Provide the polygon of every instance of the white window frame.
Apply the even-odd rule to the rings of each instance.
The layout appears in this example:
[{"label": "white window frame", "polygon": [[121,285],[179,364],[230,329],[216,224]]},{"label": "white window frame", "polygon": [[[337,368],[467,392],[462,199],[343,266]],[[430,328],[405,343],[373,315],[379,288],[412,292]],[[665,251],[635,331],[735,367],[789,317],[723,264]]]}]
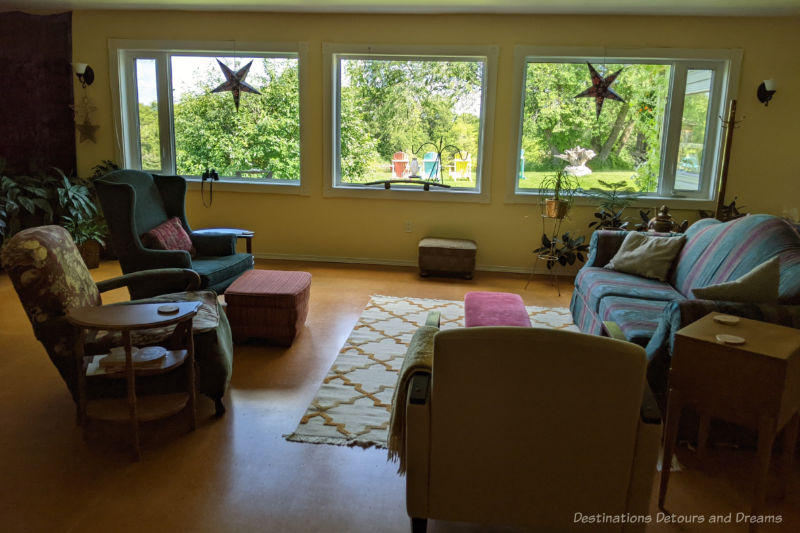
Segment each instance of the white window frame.
[{"label": "white window frame", "polygon": [[[323,81],[324,99],[323,103],[324,143],[324,184],[323,195],[329,197],[381,198],[380,199],[490,203],[490,176],[496,87],[498,47],[493,45],[374,45],[323,43],[323,62],[324,68]],[[428,192],[417,186],[394,186],[389,190],[376,186],[370,187],[340,182],[339,93],[340,58],[415,60],[435,59],[440,60],[484,60],[485,68],[482,92],[482,113],[478,144],[476,188],[472,189],[430,187]]]},{"label": "white window frame", "polygon": [[[220,176],[220,181],[214,185],[219,190],[246,192],[264,192],[309,195],[307,181],[304,177],[304,148],[309,129],[305,111],[309,104],[306,92],[308,44],[304,43],[266,43],[256,42],[144,40],[110,39],[109,44],[109,57],[112,76],[111,90],[113,103],[116,157],[125,168],[141,169],[141,155],[138,132],[138,109],[136,95],[135,63],[137,59],[155,59],[157,63],[157,83],[161,162],[163,174],[175,174],[175,145],[172,115],[171,66],[170,55],[222,56],[294,58],[298,59],[298,69],[300,128],[300,180],[262,179],[256,182],[228,176]],[[199,188],[200,176],[184,176],[193,188]],[[113,73],[117,73],[117,84],[113,79]]]},{"label": "white window frame", "polygon": [[[627,63],[672,64],[669,92],[665,112],[665,128],[662,138],[662,153],[657,192],[640,194],[636,205],[655,206],[668,199],[672,208],[712,208],[718,189],[718,179],[722,162],[724,131],[721,118],[726,116],[729,102],[737,97],[742,55],[742,50],[657,48],[651,49],[621,49],[560,47],[516,46],[514,56],[513,104],[519,118],[513,122],[512,145],[509,168],[511,179],[507,180],[506,203],[537,203],[541,194],[536,190],[518,189],[518,174],[524,115],[525,79],[528,61],[552,62]],[[674,188],[687,71],[697,69],[714,71],[709,106],[706,141],[698,191],[679,190]],[[593,205],[587,197],[576,198],[576,204]],[[685,87],[676,91],[675,87]]]}]

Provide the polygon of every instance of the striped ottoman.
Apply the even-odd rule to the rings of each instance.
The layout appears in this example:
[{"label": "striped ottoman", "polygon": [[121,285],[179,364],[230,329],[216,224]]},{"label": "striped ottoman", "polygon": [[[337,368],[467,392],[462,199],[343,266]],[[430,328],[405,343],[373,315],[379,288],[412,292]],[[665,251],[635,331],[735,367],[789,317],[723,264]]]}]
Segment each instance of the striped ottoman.
[{"label": "striped ottoman", "polygon": [[235,341],[242,342],[251,337],[267,339],[281,345],[290,346],[304,324],[308,311],[311,280],[311,273],[299,271],[250,270],[243,274],[225,291],[226,311]]}]

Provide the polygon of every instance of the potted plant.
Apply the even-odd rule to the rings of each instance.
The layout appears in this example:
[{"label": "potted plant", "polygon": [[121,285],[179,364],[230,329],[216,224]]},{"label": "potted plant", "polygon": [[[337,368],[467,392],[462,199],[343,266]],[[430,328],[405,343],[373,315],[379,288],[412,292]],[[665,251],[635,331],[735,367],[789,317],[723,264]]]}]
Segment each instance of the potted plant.
[{"label": "potted plant", "polygon": [[568,173],[563,169],[558,169],[555,174],[545,177],[541,182],[539,187],[540,193],[544,199],[544,203],[545,215],[550,218],[563,219],[566,215],[580,186],[578,179]]},{"label": "potted plant", "polygon": [[589,245],[585,243],[585,236],[581,236],[574,238],[566,231],[561,237],[556,236],[551,239],[546,235],[542,235],[542,246],[533,251],[539,258],[547,260],[547,268],[550,269],[557,263],[563,266],[572,265],[577,261],[584,262],[589,249]]},{"label": "potted plant", "polygon": [[612,182],[598,181],[604,188],[592,188],[587,191],[590,197],[594,198],[598,203],[599,209],[594,213],[594,217],[599,219],[589,223],[589,228],[602,229],[611,229],[626,230],[628,225],[627,217],[623,217],[623,210],[636,200],[635,190],[624,181]]},{"label": "potted plant", "polygon": [[85,263],[88,268],[98,268],[100,259],[100,249],[103,244],[107,231],[106,225],[104,219],[98,216],[87,218],[65,216],[61,219],[64,228],[69,232],[78,248]]}]

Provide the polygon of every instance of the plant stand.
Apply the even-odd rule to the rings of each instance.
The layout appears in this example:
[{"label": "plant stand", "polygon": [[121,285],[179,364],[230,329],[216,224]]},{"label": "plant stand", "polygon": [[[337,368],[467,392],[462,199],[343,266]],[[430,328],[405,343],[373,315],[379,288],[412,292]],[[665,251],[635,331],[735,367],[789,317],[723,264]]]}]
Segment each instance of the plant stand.
[{"label": "plant stand", "polygon": [[[542,213],[543,226],[546,228],[548,221],[552,221],[552,229],[550,233],[550,251],[537,254],[532,270],[525,285],[526,290],[536,271],[536,267],[539,260],[551,261],[555,262],[554,267],[558,262],[558,257],[555,252],[557,244],[557,238],[560,233],[560,228],[563,221],[564,217],[552,217]],[[551,285],[555,285],[559,297],[560,295],[560,288],[557,274],[550,269],[552,278]]]}]

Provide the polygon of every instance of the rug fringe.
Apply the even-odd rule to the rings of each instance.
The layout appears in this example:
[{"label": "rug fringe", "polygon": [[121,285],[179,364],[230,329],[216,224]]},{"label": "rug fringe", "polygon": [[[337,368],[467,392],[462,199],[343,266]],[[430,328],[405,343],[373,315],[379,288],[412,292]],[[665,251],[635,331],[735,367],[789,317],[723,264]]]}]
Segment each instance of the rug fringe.
[{"label": "rug fringe", "polygon": [[295,433],[281,435],[288,441],[295,442],[318,444],[325,444],[352,447],[359,447],[365,449],[371,448],[386,449],[386,443],[375,441],[365,441],[349,439],[342,437],[311,436]]}]

